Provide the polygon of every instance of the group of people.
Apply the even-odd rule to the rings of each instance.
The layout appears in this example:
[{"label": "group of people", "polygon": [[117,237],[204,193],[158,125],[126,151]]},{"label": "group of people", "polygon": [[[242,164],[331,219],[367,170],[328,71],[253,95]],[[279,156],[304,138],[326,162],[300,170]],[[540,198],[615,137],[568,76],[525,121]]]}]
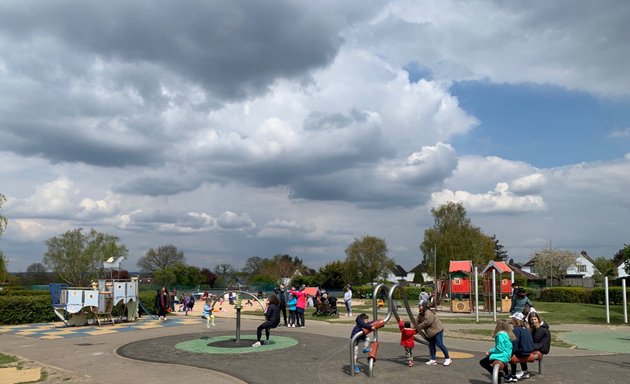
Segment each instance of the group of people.
[{"label": "group of people", "polygon": [[[412,328],[409,321],[404,322],[400,319],[399,326],[401,334],[401,339],[400,343],[403,348],[407,365],[411,368],[414,364],[413,351],[415,344],[415,335],[421,332],[425,334],[428,344],[430,359],[425,364],[431,366],[437,365],[437,348],[441,350],[444,356],[443,366],[450,366],[452,363],[448,349],[445,345],[443,339],[444,331],[444,327],[438,317],[429,307],[427,301],[422,300],[418,306],[419,313],[417,319],[417,328]],[[363,312],[355,320],[355,324],[351,334],[352,339],[359,331],[362,335],[357,338],[357,343],[354,347],[353,355],[355,366],[355,373],[360,372],[360,367],[356,364],[358,359],[358,345],[361,341],[364,344],[363,353],[369,353],[371,349],[370,345],[371,341],[369,337],[362,329],[374,330],[372,329],[374,321],[369,321],[369,316]]]},{"label": "group of people", "polygon": [[527,297],[525,289],[513,283],[512,303],[510,310],[510,320],[498,319],[492,335],[496,344],[486,352],[486,356],[480,361],[480,365],[492,374],[493,362],[500,361],[504,366],[504,370],[498,381],[516,382],[520,379],[526,379],[530,377],[526,361],[520,363],[521,371],[517,373],[517,364],[513,363],[508,364],[514,355],[518,358],[527,358],[534,352],[538,352],[544,356],[550,352],[551,336],[548,325],[534,308],[532,303]]}]

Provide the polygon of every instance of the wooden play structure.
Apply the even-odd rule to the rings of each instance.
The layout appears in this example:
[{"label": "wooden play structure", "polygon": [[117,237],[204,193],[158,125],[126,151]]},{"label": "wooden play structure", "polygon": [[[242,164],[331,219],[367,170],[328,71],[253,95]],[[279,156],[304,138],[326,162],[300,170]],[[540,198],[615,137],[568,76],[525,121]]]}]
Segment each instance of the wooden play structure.
[{"label": "wooden play structure", "polygon": [[472,261],[467,260],[465,261],[450,261],[449,270],[449,296],[451,299],[450,308],[451,306],[451,312],[458,313],[469,313],[474,310],[473,291],[473,284],[471,284],[471,279],[473,271]]},{"label": "wooden play structure", "polygon": [[[482,271],[483,279],[484,307],[487,312],[492,312],[494,309],[494,303],[495,301],[493,295],[496,294],[497,312],[508,313],[511,305],[510,293],[511,295],[512,271],[505,262],[497,261],[490,261]],[[493,290],[493,270],[494,272],[494,283],[495,285]]]}]

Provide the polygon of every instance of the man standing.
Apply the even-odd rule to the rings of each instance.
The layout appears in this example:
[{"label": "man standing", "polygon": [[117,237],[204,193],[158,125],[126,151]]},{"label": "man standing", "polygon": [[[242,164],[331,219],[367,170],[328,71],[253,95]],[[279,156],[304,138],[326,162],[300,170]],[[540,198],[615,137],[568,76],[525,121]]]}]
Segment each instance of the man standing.
[{"label": "man standing", "polygon": [[288,300],[287,295],[288,297],[284,284],[280,284],[278,289],[277,291],[277,295],[280,301],[279,308],[283,318],[283,322],[285,327],[287,326],[287,302]]}]

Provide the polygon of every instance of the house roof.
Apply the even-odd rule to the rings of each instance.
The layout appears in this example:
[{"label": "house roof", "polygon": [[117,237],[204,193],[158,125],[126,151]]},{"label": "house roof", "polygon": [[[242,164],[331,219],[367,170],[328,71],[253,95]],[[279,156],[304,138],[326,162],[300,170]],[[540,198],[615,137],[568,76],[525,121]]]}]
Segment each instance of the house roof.
[{"label": "house roof", "polygon": [[396,276],[407,276],[407,273],[401,265],[396,264],[391,270],[394,274]]},{"label": "house roof", "polygon": [[484,269],[483,269],[482,273],[484,273],[484,274],[488,271],[492,269],[494,269],[500,273],[507,273],[512,272],[512,270],[505,262],[499,261],[490,261]]},{"label": "house roof", "polygon": [[425,272],[426,274],[427,270],[426,266],[424,263],[420,263],[409,271],[411,273],[421,273]]},{"label": "house roof", "polygon": [[468,260],[463,261],[459,261],[451,260],[450,262],[449,269],[449,273],[462,271],[465,272],[472,272],[472,261]]},{"label": "house roof", "polygon": [[594,265],[595,262],[594,261],[588,254],[585,250],[582,250],[579,255],[583,257],[592,264]]},{"label": "house roof", "polygon": [[515,274],[523,276],[528,280],[538,280],[541,278],[540,277],[528,272],[524,271],[520,268],[514,264],[508,262],[508,266],[513,270]]}]

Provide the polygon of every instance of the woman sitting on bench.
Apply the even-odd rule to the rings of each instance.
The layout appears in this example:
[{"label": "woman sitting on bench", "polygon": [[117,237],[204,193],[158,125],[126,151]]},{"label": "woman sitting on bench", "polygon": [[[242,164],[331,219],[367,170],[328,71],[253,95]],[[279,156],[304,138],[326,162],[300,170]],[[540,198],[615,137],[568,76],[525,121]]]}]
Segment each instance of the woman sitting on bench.
[{"label": "woman sitting on bench", "polygon": [[[551,338],[548,324],[541,319],[540,315],[536,312],[529,312],[529,324],[533,341],[533,348],[534,352],[539,352],[543,355],[549,354],[550,346]],[[522,371],[516,374],[517,379],[526,379],[530,377],[530,375],[527,369],[527,364],[522,369]]]}]

